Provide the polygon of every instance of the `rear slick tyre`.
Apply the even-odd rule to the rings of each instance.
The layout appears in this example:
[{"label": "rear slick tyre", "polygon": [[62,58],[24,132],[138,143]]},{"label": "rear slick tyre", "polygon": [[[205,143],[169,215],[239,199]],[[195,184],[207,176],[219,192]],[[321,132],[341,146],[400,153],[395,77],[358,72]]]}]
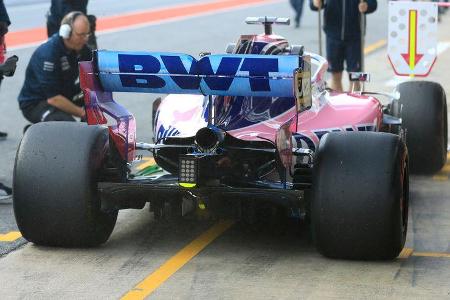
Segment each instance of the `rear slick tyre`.
[{"label": "rear slick tyre", "polygon": [[97,189],[97,181],[99,170],[103,163],[108,146],[108,134],[107,129],[97,126],[89,126],[85,124],[72,122],[46,122],[33,125],[27,130],[19,146],[16,156],[13,179],[14,183],[14,190],[13,203],[16,220],[23,237],[29,241],[39,245],[70,247],[77,247],[94,246],[104,243],[109,237],[114,227],[118,211],[104,212],[100,210],[100,201]]},{"label": "rear slick tyre", "polygon": [[341,133],[330,133],[321,139],[315,162],[313,173],[313,194],[311,206],[311,217],[313,236],[318,251],[326,257],[344,259],[372,260],[393,259],[398,256],[405,243],[407,228],[409,194],[408,157],[405,145],[397,135],[375,132],[345,132]]},{"label": "rear slick tyre", "polygon": [[447,158],[448,127],[447,120],[447,109],[446,96],[444,90],[441,85],[435,82],[423,81],[408,81],[398,85],[397,89],[400,94],[399,105],[397,105],[395,114],[402,118],[402,128],[406,130],[406,142],[408,149],[410,160],[410,168],[412,173],[421,174],[432,174],[437,172],[445,165]]}]

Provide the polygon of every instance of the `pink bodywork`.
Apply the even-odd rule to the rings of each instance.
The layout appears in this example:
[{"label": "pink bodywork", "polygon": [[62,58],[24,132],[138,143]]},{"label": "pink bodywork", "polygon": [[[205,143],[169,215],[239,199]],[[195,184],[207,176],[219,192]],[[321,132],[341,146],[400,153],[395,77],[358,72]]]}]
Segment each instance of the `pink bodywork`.
[{"label": "pink bodywork", "polygon": [[[309,138],[317,146],[320,138],[313,132],[324,131],[357,131],[360,126],[371,126],[374,130],[378,130],[382,121],[382,106],[378,99],[357,94],[345,93],[330,93],[326,92],[314,100],[314,104],[312,108],[299,114],[297,125],[292,123],[290,129],[293,134],[298,133]],[[161,103],[160,114],[156,128],[162,126],[166,128],[170,126],[178,129],[181,137],[193,136],[201,128],[206,126],[206,122],[202,117],[203,109],[202,105],[204,100],[203,96],[183,95],[170,95]],[[261,137],[275,142],[275,135],[280,126],[295,117],[295,107],[278,117],[250,126],[226,132],[232,136],[246,141],[261,141]]]},{"label": "pink bodywork", "polygon": [[[291,123],[291,133],[299,133],[310,138],[317,146],[320,140],[314,132],[339,130],[344,131],[351,129],[357,131],[359,126],[369,125],[373,125],[374,128],[379,129],[382,119],[382,115],[381,104],[376,98],[360,96],[361,95],[342,93],[344,94],[324,95],[322,100],[324,103],[310,109],[299,114],[298,120],[297,124]],[[273,119],[241,129],[230,131],[228,133],[239,139],[248,140],[260,140],[261,137],[275,141],[275,134],[280,126],[291,119],[295,112],[295,107],[285,114]]]}]

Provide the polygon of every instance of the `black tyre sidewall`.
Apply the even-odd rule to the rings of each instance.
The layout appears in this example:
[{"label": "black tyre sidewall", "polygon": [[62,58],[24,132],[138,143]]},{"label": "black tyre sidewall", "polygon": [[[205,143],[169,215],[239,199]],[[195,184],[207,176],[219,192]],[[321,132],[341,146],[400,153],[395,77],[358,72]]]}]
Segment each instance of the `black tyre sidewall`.
[{"label": "black tyre sidewall", "polygon": [[405,243],[407,219],[402,218],[407,214],[402,214],[401,204],[400,200],[404,194],[404,185],[408,186],[407,161],[407,153],[405,145],[398,136],[386,133],[366,132],[358,133],[329,133],[321,140],[315,162],[313,174],[313,194],[311,206],[311,212],[313,236],[319,252],[328,257],[350,259],[393,259],[399,254]]},{"label": "black tyre sidewall", "polygon": [[447,156],[448,129],[447,120],[447,111],[446,96],[442,86],[435,82],[423,81],[408,81],[398,85],[397,89],[400,94],[400,98],[399,102],[401,106],[400,116],[402,119],[402,128],[406,129],[406,142],[409,154],[411,172],[421,174],[431,174],[440,170],[446,162]]},{"label": "black tyre sidewall", "polygon": [[108,134],[106,128],[71,122],[47,122],[34,125],[26,132],[18,149],[15,162],[13,181],[14,189],[13,205],[17,223],[22,234],[26,239],[37,244],[57,246],[94,246],[105,242],[109,237],[114,227],[118,212],[105,213],[100,211],[100,202],[96,182],[99,170],[103,162],[108,145]]}]

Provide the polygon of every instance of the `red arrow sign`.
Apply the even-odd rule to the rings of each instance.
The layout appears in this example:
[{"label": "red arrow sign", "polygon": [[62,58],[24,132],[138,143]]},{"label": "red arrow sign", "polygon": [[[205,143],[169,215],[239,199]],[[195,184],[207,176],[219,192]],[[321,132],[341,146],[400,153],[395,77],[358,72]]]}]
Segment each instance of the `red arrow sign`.
[{"label": "red arrow sign", "polygon": [[401,54],[404,59],[409,66],[412,71],[415,67],[419,61],[423,56],[423,54],[418,54],[417,51],[417,10],[410,10],[409,13],[409,28],[408,49],[408,53],[405,54]]}]

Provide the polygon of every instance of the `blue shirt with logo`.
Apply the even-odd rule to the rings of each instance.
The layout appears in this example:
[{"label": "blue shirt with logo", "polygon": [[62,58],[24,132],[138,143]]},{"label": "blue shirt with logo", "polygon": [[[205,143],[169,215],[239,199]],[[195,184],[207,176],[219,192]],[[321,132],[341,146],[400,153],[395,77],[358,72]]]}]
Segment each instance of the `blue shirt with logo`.
[{"label": "blue shirt with logo", "polygon": [[79,53],[67,49],[64,44],[63,39],[56,33],[46,42],[38,47],[32,55],[27,67],[25,77],[24,83],[18,98],[19,104],[21,108],[33,102],[46,100],[57,95],[62,95],[69,99],[71,99],[80,92],[79,83],[79,76],[78,61],[91,60],[91,52],[86,46]]}]

